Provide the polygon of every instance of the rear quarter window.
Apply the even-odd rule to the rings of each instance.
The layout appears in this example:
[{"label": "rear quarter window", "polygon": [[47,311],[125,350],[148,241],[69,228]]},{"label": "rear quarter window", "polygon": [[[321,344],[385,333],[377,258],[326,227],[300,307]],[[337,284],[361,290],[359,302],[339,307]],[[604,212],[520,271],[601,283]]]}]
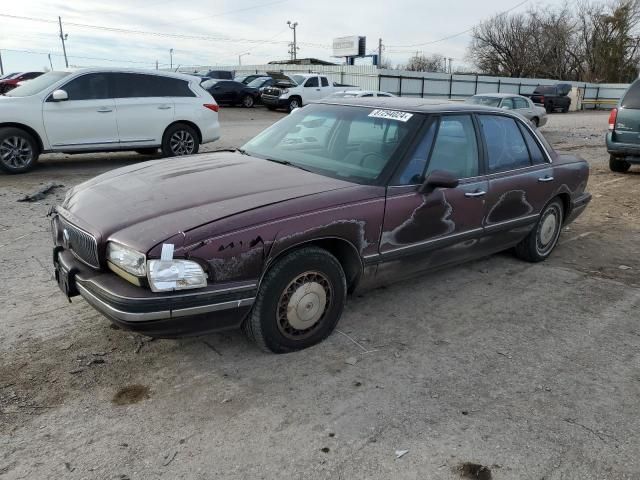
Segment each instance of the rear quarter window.
[{"label": "rear quarter window", "polygon": [[640,109],[640,81],[636,80],[630,87],[625,94],[622,100],[621,105],[622,107],[632,109]]}]

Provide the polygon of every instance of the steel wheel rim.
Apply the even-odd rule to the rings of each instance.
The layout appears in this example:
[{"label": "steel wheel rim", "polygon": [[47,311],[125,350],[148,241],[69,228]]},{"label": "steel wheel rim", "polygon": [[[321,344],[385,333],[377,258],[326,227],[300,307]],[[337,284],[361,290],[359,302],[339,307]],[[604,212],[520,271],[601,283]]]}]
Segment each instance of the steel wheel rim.
[{"label": "steel wheel rim", "polygon": [[7,166],[11,168],[23,168],[29,165],[33,158],[33,150],[30,144],[25,138],[18,136],[13,136],[4,139],[0,144],[0,160]]},{"label": "steel wheel rim", "polygon": [[543,256],[548,254],[554,247],[560,234],[561,214],[559,207],[556,205],[552,205],[544,212],[538,224],[536,239],[536,248],[539,254]]},{"label": "steel wheel rim", "polygon": [[188,131],[184,130],[178,130],[171,135],[170,142],[170,147],[173,154],[178,155],[188,155],[194,152],[195,145],[195,141],[192,135]]},{"label": "steel wheel rim", "polygon": [[294,340],[300,340],[308,337],[317,331],[330,307],[332,300],[332,289],[328,278],[322,273],[315,271],[307,271],[297,276],[287,285],[279,299],[277,309],[277,325],[281,334],[287,338]]}]

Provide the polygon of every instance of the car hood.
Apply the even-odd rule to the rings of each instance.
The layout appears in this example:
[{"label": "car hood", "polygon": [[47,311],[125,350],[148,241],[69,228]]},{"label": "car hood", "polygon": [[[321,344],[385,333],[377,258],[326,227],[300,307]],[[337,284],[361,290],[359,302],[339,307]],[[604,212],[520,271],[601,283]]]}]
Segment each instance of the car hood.
[{"label": "car hood", "polygon": [[58,211],[70,221],[96,235],[100,242],[114,240],[145,252],[172,236],[229,216],[268,205],[333,190],[352,187],[352,183],[339,180],[238,153],[220,152],[152,161],[114,170],[72,188]]}]

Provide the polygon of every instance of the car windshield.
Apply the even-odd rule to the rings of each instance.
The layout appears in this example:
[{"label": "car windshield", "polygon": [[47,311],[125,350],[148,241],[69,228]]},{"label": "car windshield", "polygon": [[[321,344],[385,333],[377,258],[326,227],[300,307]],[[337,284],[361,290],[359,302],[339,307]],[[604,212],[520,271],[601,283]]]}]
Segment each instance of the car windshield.
[{"label": "car windshield", "polygon": [[71,74],[71,72],[48,72],[25,83],[5,94],[6,96],[13,97],[24,97],[34,95],[49,87],[63,78]]},{"label": "car windshield", "polygon": [[302,75],[294,75],[291,77],[295,82],[296,84],[300,85],[305,82],[305,77]]},{"label": "car windshield", "polygon": [[205,89],[208,89],[220,81],[216,79],[208,79],[206,80],[201,82],[200,86]]},{"label": "car windshield", "polygon": [[481,105],[487,106],[496,107],[500,104],[501,99],[496,97],[482,96],[474,96],[468,99],[467,99],[466,103]]},{"label": "car windshield", "polygon": [[297,110],[261,133],[243,146],[243,151],[250,155],[269,160],[285,163],[331,177],[366,184],[373,183],[379,178],[398,150],[403,147],[403,141],[416,127],[420,122],[419,115],[403,112],[361,107],[332,105],[311,104],[302,109]]},{"label": "car windshield", "polygon": [[247,84],[247,86],[257,88],[262,87],[262,85],[270,78],[266,77],[260,77],[253,80]]}]

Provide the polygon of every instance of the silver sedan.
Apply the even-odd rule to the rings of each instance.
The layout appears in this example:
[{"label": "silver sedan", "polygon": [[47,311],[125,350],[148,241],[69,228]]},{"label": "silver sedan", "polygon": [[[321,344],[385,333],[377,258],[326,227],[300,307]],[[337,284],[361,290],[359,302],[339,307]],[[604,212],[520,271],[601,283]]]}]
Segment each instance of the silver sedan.
[{"label": "silver sedan", "polygon": [[536,127],[544,126],[547,122],[547,115],[544,107],[536,105],[530,99],[520,95],[501,93],[486,93],[475,95],[467,99],[465,103],[484,105],[501,108],[508,110],[513,110],[529,120]]}]

